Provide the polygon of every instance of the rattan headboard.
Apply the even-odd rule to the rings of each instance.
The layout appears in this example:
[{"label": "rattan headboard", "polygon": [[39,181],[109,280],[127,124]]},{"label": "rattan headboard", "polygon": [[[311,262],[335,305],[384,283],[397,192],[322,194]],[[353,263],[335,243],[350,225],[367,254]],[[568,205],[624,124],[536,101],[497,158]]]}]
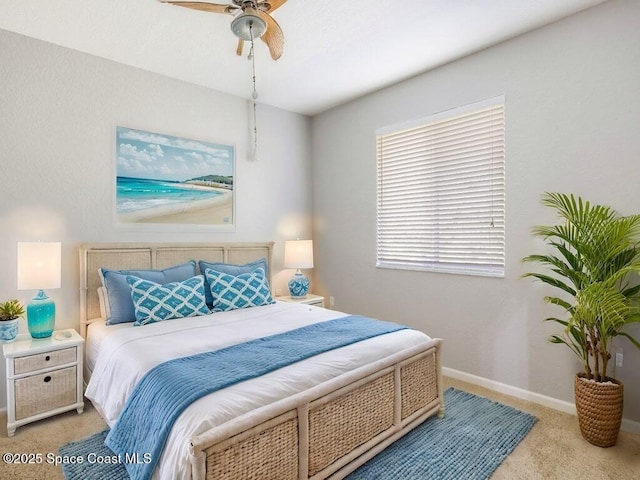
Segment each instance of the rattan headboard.
[{"label": "rattan headboard", "polygon": [[266,257],[268,267],[267,278],[271,279],[272,272],[271,261],[273,242],[263,243],[99,243],[84,244],[80,246],[80,321],[81,335],[85,338],[87,325],[100,316],[100,308],[97,290],[101,285],[98,269],[102,267],[112,269],[160,269],[192,260],[202,260],[235,264],[243,264]]}]

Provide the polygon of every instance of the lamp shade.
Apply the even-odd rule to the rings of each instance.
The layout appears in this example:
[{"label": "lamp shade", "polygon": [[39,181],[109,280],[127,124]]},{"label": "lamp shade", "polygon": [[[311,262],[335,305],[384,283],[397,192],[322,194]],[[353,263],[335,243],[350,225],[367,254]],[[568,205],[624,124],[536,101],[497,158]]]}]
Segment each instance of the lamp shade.
[{"label": "lamp shade", "polygon": [[30,290],[51,289],[60,288],[61,284],[61,242],[18,242],[17,247],[17,288],[20,290]]},{"label": "lamp shade", "polygon": [[285,253],[284,264],[285,268],[295,268],[299,269],[308,268],[313,268],[313,244],[312,240],[294,240],[285,242]]}]

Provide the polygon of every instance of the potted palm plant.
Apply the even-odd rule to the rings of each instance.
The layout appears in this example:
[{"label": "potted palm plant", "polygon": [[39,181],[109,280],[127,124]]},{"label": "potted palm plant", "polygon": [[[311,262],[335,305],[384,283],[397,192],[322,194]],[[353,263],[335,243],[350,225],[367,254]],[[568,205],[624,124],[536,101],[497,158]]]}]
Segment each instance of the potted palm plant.
[{"label": "potted palm plant", "polygon": [[603,447],[615,446],[621,422],[623,405],[623,384],[610,375],[612,340],[619,335],[625,337],[639,349],[640,343],[624,330],[629,324],[640,321],[638,302],[639,285],[630,284],[634,274],[640,271],[640,215],[621,216],[611,207],[591,204],[579,197],[558,193],[546,193],[543,197],[543,204],[556,210],[562,221],[559,225],[534,227],[534,235],[542,237],[553,253],[528,256],[522,260],[539,264],[549,269],[547,273],[527,273],[523,276],[536,278],[560,291],[560,296],[548,296],[544,300],[565,310],[567,319],[553,318],[545,319],[563,326],[562,333],[549,336],[550,342],[566,345],[580,359],[583,369],[574,379],[576,409],[582,436],[591,443]]},{"label": "potted palm plant", "polygon": [[24,316],[25,311],[23,306],[17,299],[13,299],[0,303],[0,343],[7,343],[15,340],[18,333],[18,319]]}]

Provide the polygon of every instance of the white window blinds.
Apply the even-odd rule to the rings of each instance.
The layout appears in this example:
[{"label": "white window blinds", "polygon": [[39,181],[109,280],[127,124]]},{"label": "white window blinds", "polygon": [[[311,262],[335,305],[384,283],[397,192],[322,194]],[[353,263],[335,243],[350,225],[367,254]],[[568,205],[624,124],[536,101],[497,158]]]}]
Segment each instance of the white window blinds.
[{"label": "white window blinds", "polygon": [[381,267],[503,277],[505,249],[505,177],[504,98],[499,97],[425,118],[415,122],[381,129],[377,132],[377,266]]}]

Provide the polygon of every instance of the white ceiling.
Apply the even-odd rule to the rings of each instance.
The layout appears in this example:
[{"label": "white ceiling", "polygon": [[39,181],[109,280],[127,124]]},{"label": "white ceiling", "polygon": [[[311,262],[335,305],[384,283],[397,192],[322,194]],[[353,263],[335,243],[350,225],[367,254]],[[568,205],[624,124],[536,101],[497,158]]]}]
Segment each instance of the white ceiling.
[{"label": "white ceiling", "polygon": [[[290,0],[272,14],[285,33],[284,55],[277,61],[272,61],[262,41],[256,47],[257,88],[260,102],[303,114],[312,115],[355,98],[570,15],[607,0]],[[245,98],[251,95],[251,63],[235,54],[237,40],[229,29],[231,16],[202,12],[160,3],[155,0],[0,0],[0,28]]]}]

